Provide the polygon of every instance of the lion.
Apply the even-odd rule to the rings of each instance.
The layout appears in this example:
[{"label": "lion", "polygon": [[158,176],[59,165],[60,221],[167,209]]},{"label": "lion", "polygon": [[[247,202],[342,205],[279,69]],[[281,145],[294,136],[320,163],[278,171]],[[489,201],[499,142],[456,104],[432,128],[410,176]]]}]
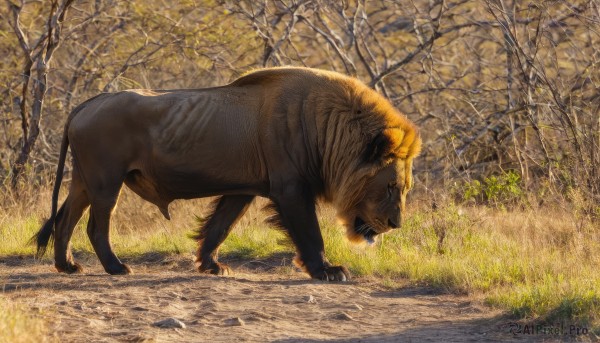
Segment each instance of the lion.
[{"label": "lion", "polygon": [[[74,261],[70,246],[73,230],[85,210],[89,207],[88,236],[105,271],[110,274],[128,274],[133,271],[113,253],[109,238],[110,216],[124,184],[143,199],[155,205],[170,220],[169,205],[173,200],[217,196],[212,213],[202,224],[196,236],[198,241],[197,260],[201,272],[223,275],[231,272],[228,266],[217,261],[218,248],[256,196],[269,198],[278,221],[296,247],[295,263],[313,278],[332,281],[348,281],[351,276],[345,267],[331,265],[325,257],[324,244],[315,211],[316,201],[332,203],[351,240],[373,242],[378,235],[400,227],[407,194],[413,185],[412,164],[422,145],[417,127],[390,104],[385,98],[356,79],[335,72],[295,67],[277,67],[258,70],[247,74],[227,85],[213,88],[172,90],[131,90],[101,94],[82,103],[71,112],[65,125],[52,199],[51,215],[33,239],[37,242],[38,255],[43,255],[53,235],[55,267],[60,272],[71,273],[82,272],[82,266]],[[68,196],[58,211],[58,198],[67,151],[70,145],[73,162],[72,179]]]}]

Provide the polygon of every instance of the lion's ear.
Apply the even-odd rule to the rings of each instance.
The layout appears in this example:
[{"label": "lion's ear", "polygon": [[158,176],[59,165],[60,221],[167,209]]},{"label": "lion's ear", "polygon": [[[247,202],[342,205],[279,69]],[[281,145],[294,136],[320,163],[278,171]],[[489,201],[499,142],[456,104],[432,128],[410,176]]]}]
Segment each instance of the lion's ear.
[{"label": "lion's ear", "polygon": [[384,132],[380,132],[368,143],[365,149],[363,157],[363,161],[367,163],[380,163],[389,157],[392,147],[392,142],[388,136]]}]

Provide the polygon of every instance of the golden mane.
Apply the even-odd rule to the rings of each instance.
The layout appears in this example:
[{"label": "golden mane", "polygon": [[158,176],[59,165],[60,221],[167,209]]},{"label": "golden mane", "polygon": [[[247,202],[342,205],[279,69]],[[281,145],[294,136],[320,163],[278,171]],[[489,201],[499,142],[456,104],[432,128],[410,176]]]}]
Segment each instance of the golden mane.
[{"label": "golden mane", "polygon": [[316,80],[310,80],[312,76],[329,79],[334,86],[323,89],[321,95],[326,97],[330,101],[335,102],[336,98],[343,101],[336,103],[343,106],[338,109],[343,113],[345,105],[353,105],[356,116],[352,120],[374,120],[378,124],[373,127],[368,126],[370,130],[380,129],[386,130],[385,134],[393,143],[391,152],[395,158],[413,158],[419,154],[421,147],[421,142],[416,126],[404,115],[397,110],[387,99],[358,80],[336,72],[302,67],[281,66],[277,67],[253,69],[243,73],[241,77],[232,82],[231,86],[240,86],[252,84],[266,84],[292,77],[303,78],[313,82]]},{"label": "golden mane", "polygon": [[[412,161],[420,153],[422,142],[417,127],[403,114],[393,107],[387,99],[358,80],[344,75],[332,72],[322,72],[341,87],[329,87],[322,96],[330,103],[334,104],[339,108],[329,112],[338,114],[334,118],[330,118],[330,124],[327,128],[326,135],[334,135],[338,137],[337,143],[323,150],[332,149],[330,153],[324,155],[323,166],[323,172],[326,190],[325,197],[334,203],[339,211],[351,208],[363,198],[364,186],[367,180],[383,167],[391,163],[403,163],[406,171],[405,176],[405,183],[409,188],[412,184]],[[386,150],[381,152],[382,158],[381,163],[366,163],[363,154],[365,149],[377,135],[382,135],[389,143]],[[335,101],[336,96],[342,98]]]},{"label": "golden mane", "polygon": [[[287,98],[292,93],[308,92],[306,103],[313,107],[307,111],[318,114],[314,121],[320,156],[322,160],[322,175],[324,186],[322,197],[335,205],[339,211],[351,208],[362,199],[366,181],[380,169],[391,163],[403,163],[406,170],[412,170],[412,159],[417,156],[421,149],[421,139],[417,128],[408,118],[397,110],[386,98],[356,79],[336,72],[300,67],[275,67],[249,71],[230,84],[231,86],[266,85],[277,83],[281,87],[269,87],[269,91],[277,90],[272,97]],[[366,163],[364,155],[365,150],[378,134],[387,142],[386,150],[379,153],[383,156],[380,164]],[[407,171],[405,183],[410,186],[412,182],[412,173]],[[311,113],[304,113],[305,117]]]}]

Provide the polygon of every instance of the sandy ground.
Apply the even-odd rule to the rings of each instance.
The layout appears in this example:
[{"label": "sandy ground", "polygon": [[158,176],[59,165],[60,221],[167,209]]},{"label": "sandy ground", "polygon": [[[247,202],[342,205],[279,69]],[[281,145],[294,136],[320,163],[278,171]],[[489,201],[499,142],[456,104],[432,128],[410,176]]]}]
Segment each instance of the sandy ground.
[{"label": "sandy ground", "polygon": [[[87,268],[83,275],[57,274],[50,263],[35,262],[30,258],[0,258],[0,288],[3,296],[31,308],[45,318],[52,333],[62,342],[264,342],[331,341],[348,342],[452,342],[481,341],[555,341],[557,337],[512,334],[508,326],[510,318],[483,305],[477,300],[464,296],[441,294],[430,289],[405,286],[391,289],[372,279],[355,279],[346,283],[327,283],[310,280],[301,272],[282,273],[265,262],[230,261],[236,275],[229,277],[202,275],[194,271],[192,260],[181,257],[162,258],[149,262],[128,261],[136,274],[127,276],[111,276],[104,273],[99,264],[92,259],[82,261]],[[158,328],[153,323],[171,317],[180,320],[187,328]]]}]

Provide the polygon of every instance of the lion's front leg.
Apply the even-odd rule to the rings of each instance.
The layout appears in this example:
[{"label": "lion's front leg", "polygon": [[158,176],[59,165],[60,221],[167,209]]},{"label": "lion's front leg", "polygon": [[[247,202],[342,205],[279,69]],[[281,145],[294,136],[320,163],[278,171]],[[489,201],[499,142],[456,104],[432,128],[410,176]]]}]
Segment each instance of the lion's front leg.
[{"label": "lion's front leg", "polygon": [[350,274],[347,268],[343,266],[332,266],[325,258],[324,263],[324,267],[312,273],[310,272],[299,254],[294,257],[293,263],[300,268],[301,268],[310,274],[312,278],[318,279],[326,281],[348,281],[350,278]]},{"label": "lion's front leg", "polygon": [[297,249],[297,255],[294,262],[308,273],[313,278],[328,281],[346,281],[350,279],[350,275],[347,269],[342,266],[333,266],[326,260],[324,250],[324,244],[315,211],[315,205],[314,196],[307,191],[310,188],[299,185],[287,184],[281,192],[275,194],[271,197],[278,213],[280,223],[287,232]]}]

